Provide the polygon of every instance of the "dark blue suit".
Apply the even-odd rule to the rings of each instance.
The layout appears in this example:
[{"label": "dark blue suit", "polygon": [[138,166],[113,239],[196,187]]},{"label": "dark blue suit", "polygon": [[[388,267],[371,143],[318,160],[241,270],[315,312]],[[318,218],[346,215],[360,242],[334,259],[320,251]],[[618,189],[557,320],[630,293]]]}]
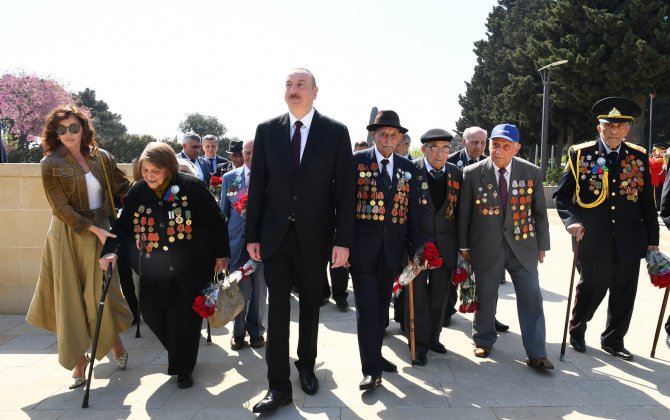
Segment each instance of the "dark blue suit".
[{"label": "dark blue suit", "polygon": [[381,376],[382,366],[381,349],[384,331],[387,321],[393,282],[402,270],[404,249],[409,248],[409,255],[414,255],[416,250],[423,243],[418,239],[419,231],[417,217],[419,200],[414,166],[410,161],[396,154],[393,155],[393,175],[390,189],[386,189],[381,181],[374,148],[375,147],[355,153],[353,169],[357,177],[356,206],[356,221],[354,229],[354,244],[350,254],[351,271],[357,310],[357,328],[359,348],[363,375]]}]

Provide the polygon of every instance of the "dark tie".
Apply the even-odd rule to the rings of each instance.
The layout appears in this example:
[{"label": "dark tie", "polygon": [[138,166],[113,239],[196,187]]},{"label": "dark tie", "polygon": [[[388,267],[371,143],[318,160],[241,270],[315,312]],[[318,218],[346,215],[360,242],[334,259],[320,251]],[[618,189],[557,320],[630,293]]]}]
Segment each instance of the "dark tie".
[{"label": "dark tie", "polygon": [[445,174],[441,171],[437,171],[433,169],[430,172],[434,179],[439,180]]},{"label": "dark tie", "polygon": [[470,159],[467,163],[467,165],[469,165],[473,164],[477,162],[478,161],[474,159]]},{"label": "dark tie", "polygon": [[501,167],[498,171],[499,173],[499,177],[498,188],[500,196],[501,202],[501,209],[503,212],[506,210],[508,190],[507,182],[505,178],[506,169]]},{"label": "dark tie", "polygon": [[387,168],[389,161],[388,159],[382,159],[381,162],[382,163],[381,174],[382,181],[386,189],[389,189],[391,185],[391,181]]},{"label": "dark tie", "polygon": [[291,144],[292,146],[292,151],[294,171],[297,175],[300,163],[301,136],[301,128],[303,124],[301,121],[297,120],[295,123],[295,131],[293,135]]},{"label": "dark tie", "polygon": [[615,171],[616,169],[616,164],[618,160],[618,152],[612,152],[608,153],[607,157],[608,161],[608,166],[610,171]]},{"label": "dark tie", "polygon": [[210,159],[209,160],[210,168],[210,172],[213,173],[215,172],[214,159],[214,158]]}]

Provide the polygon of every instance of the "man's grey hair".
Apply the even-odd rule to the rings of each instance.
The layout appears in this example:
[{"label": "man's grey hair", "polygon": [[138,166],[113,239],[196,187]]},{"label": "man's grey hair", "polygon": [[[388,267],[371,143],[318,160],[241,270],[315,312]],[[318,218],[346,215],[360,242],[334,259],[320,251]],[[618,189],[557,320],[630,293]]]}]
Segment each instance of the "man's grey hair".
[{"label": "man's grey hair", "polygon": [[194,140],[200,143],[201,141],[201,136],[196,133],[188,133],[184,135],[182,140],[182,144],[184,144],[189,140]]},{"label": "man's grey hair", "polygon": [[214,141],[218,142],[218,140],[217,136],[211,134],[204,136],[202,139],[203,143],[205,141]]},{"label": "man's grey hair", "polygon": [[468,140],[471,136],[477,132],[483,132],[485,136],[488,136],[487,131],[479,127],[475,126],[471,127],[469,127],[465,129],[462,135],[463,140]]},{"label": "man's grey hair", "polygon": [[404,136],[403,137],[402,141],[408,146],[411,144],[411,140],[410,136],[406,133],[402,135]]}]

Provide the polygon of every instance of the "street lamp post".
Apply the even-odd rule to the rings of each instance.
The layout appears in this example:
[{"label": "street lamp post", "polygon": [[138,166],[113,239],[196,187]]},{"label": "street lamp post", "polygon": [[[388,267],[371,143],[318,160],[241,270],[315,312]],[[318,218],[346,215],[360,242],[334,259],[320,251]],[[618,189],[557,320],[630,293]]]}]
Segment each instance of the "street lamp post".
[{"label": "street lamp post", "polygon": [[549,104],[550,82],[551,68],[567,63],[569,60],[560,60],[547,65],[539,69],[542,78],[544,90],[543,91],[542,125],[540,152],[540,166],[543,181],[546,177],[546,166],[547,158],[549,119]]}]

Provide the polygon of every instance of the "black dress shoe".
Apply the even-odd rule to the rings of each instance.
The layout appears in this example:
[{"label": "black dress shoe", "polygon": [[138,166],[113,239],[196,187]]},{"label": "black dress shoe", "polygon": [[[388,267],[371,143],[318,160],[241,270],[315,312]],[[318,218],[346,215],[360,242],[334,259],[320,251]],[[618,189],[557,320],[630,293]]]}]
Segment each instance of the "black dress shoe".
[{"label": "black dress shoe", "polygon": [[289,404],[293,401],[291,392],[284,392],[276,390],[269,390],[266,394],[264,398],[253,407],[252,412],[255,413],[262,413],[271,411],[275,410],[279,407]]},{"label": "black dress shoe", "polygon": [[193,374],[190,373],[186,374],[179,374],[177,378],[177,386],[182,389],[189,388],[193,385],[193,380],[192,375]]},{"label": "black dress shoe", "polygon": [[336,299],[336,304],[339,310],[340,309],[341,311],[345,311],[347,310],[349,306],[347,301],[346,298],[338,298],[340,299]]},{"label": "black dress shoe", "polygon": [[412,363],[413,365],[418,366],[423,366],[427,364],[427,358],[426,353],[418,353],[417,355],[416,353],[416,358]]},{"label": "black dress shoe", "polygon": [[442,354],[448,353],[446,348],[443,344],[438,341],[435,341],[431,343],[429,347],[431,351]]},{"label": "black dress shoe", "polygon": [[501,285],[506,283],[506,277],[504,273],[500,281],[500,283]]},{"label": "black dress shoe", "polygon": [[669,349],[670,348],[670,334],[666,336],[666,345]]},{"label": "black dress shoe", "polygon": [[618,347],[612,347],[605,344],[601,344],[601,348],[608,353],[623,360],[629,361],[633,360],[633,355],[626,349],[622,346]]},{"label": "black dress shoe", "polygon": [[395,373],[398,371],[396,365],[386,359],[382,357],[382,371],[391,373]]},{"label": "black dress shoe", "polygon": [[509,326],[504,324],[503,324],[496,319],[495,322],[495,328],[497,332],[505,332],[509,330]]},{"label": "black dress shoe", "polygon": [[586,352],[586,346],[585,341],[583,337],[571,336],[570,337],[570,344],[574,349],[576,351],[582,353]]},{"label": "black dress shoe", "polygon": [[263,336],[258,336],[260,337],[251,337],[250,340],[250,347],[255,348],[260,348],[264,346],[265,344],[265,340]]},{"label": "black dress shoe", "polygon": [[244,347],[245,343],[244,337],[231,337],[231,342],[230,340],[231,348],[232,350],[236,351],[241,349]]},{"label": "black dress shoe", "polygon": [[318,381],[313,370],[301,370],[299,373],[300,382],[301,384],[301,388],[305,393],[309,395],[313,395],[317,392],[319,385]]},{"label": "black dress shoe", "polygon": [[382,379],[381,381],[381,376],[376,376],[366,375],[359,385],[359,390],[373,390],[377,388],[381,385]]}]

